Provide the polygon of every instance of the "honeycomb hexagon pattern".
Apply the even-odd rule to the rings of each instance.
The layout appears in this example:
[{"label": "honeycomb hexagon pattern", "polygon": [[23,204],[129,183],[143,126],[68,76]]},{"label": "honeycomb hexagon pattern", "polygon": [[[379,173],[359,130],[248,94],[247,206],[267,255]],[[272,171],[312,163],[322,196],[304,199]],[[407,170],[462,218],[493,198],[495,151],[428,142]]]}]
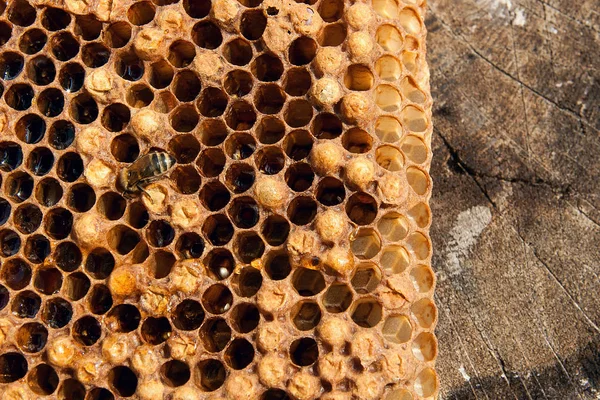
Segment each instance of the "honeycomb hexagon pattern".
[{"label": "honeycomb hexagon pattern", "polygon": [[425,52],[424,0],[0,0],[0,399],[108,400],[112,399],[353,400],[411,400],[436,398],[439,384],[435,370],[437,310],[432,298],[436,279],[431,268],[430,222],[431,100]]}]

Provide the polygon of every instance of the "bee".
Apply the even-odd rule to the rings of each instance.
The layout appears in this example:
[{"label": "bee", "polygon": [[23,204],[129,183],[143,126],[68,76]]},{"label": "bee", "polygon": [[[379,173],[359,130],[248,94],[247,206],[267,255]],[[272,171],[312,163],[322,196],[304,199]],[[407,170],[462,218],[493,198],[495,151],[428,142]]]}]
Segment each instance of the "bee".
[{"label": "bee", "polygon": [[166,173],[174,166],[176,162],[175,158],[166,152],[159,152],[155,151],[147,154],[137,159],[128,167],[121,170],[117,178],[117,186],[122,190],[124,195],[132,195],[141,192],[146,193],[143,187],[150,183],[157,180]]}]

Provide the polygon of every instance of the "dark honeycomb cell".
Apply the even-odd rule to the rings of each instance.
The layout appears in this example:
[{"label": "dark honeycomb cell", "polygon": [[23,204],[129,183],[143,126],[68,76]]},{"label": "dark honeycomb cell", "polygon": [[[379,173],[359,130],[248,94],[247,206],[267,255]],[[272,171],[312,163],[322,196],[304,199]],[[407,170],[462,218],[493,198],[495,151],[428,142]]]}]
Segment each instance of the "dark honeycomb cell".
[{"label": "dark honeycomb cell", "polygon": [[[11,25],[4,21],[0,21],[0,46],[2,46],[7,43],[10,39],[12,35],[12,29]],[[24,33],[22,36],[25,35]],[[1,5],[0,8],[1,10]]]},{"label": "dark honeycomb cell", "polygon": [[27,378],[28,385],[33,392],[42,396],[47,396],[55,392],[59,383],[59,377],[55,370],[47,364],[39,364],[30,371]]},{"label": "dark honeycomb cell", "polygon": [[14,79],[22,72],[24,65],[24,58],[18,53],[8,51],[0,54],[0,78],[6,81]]},{"label": "dark honeycomb cell", "polygon": [[17,171],[10,174],[6,179],[4,190],[7,197],[15,202],[20,203],[28,199],[31,195],[33,191],[33,184],[34,186],[33,178],[28,174],[21,171]]},{"label": "dark honeycomb cell", "polygon": [[235,246],[237,255],[239,259],[243,262],[247,264],[251,263],[253,260],[258,259],[262,256],[265,250],[265,245],[263,241],[257,233],[251,232],[244,232],[238,236],[236,245]]},{"label": "dark honeycomb cell", "polygon": [[66,272],[71,272],[78,268],[82,261],[82,256],[81,252],[76,244],[72,242],[65,241],[57,245],[54,252],[54,260],[57,266],[61,269]]},{"label": "dark honeycomb cell", "polygon": [[322,273],[316,270],[305,268],[297,268],[293,275],[292,283],[297,292],[302,296],[307,297],[313,296],[318,294],[326,288],[326,284]]},{"label": "dark honeycomb cell", "polygon": [[19,40],[19,48],[23,53],[28,54],[35,54],[42,50],[46,44],[48,39],[46,33],[40,29],[34,28],[29,30],[22,34]]},{"label": "dark honeycomb cell", "polygon": [[104,40],[107,45],[112,48],[120,48],[124,47],[128,43],[131,38],[132,34],[132,28],[130,24],[124,21],[119,21],[111,24],[105,29],[103,37]]},{"label": "dark honeycomb cell", "polygon": [[306,36],[302,36],[302,37],[295,39],[290,46],[288,56],[291,63],[298,66],[305,65],[311,62],[314,57],[315,57],[318,45],[314,40]]},{"label": "dark honeycomb cell", "polygon": [[172,330],[169,322],[166,317],[148,317],[142,324],[141,330],[142,338],[148,343],[152,345],[157,345],[162,343],[166,341],[171,335]]},{"label": "dark honeycomb cell", "polygon": [[[248,130],[253,127],[257,119],[256,112],[251,104],[243,100],[239,100],[232,104],[225,118],[227,125],[232,129],[238,131],[243,131]],[[281,101],[281,98],[278,98],[277,101]]]},{"label": "dark honeycomb cell", "polygon": [[183,5],[184,9],[189,16],[193,18],[202,18],[206,17],[209,13],[211,8],[211,0],[183,0]]},{"label": "dark honeycomb cell", "polygon": [[118,220],[124,215],[126,208],[126,202],[124,198],[119,194],[115,192],[107,192],[102,195],[98,201],[97,208],[101,215],[102,215],[109,220]]},{"label": "dark honeycomb cell", "polygon": [[238,0],[240,4],[241,4],[246,7],[251,8],[253,8],[258,6],[264,1],[262,0]]},{"label": "dark honeycomb cell", "polygon": [[367,132],[361,129],[357,128],[352,128],[344,133],[342,137],[342,144],[345,149],[353,153],[361,154],[369,152],[372,148],[373,140],[372,136]]},{"label": "dark honeycomb cell", "polygon": [[73,182],[79,178],[83,172],[83,162],[79,154],[72,152],[68,152],[70,153],[66,153],[59,158],[57,166],[57,174],[60,179],[66,182]]},{"label": "dark honeycomb cell", "polygon": [[232,341],[229,345],[225,352],[224,357],[227,364],[232,368],[236,370],[240,370],[246,368],[253,360],[255,355],[255,351],[252,345],[248,340],[241,338],[237,338]]},{"label": "dark honeycomb cell", "polygon": [[196,138],[192,134],[176,135],[169,143],[169,149],[171,153],[176,157],[177,163],[181,164],[185,164],[190,163],[194,161],[198,155],[200,151],[200,144]]},{"label": "dark honeycomb cell", "polygon": [[226,93],[222,90],[218,88],[212,87],[208,87],[203,90],[200,97],[198,101],[198,108],[200,112],[203,116],[211,118],[213,117],[217,117],[223,114],[227,106],[229,98]]},{"label": "dark honeycomb cell", "polygon": [[189,367],[186,363],[178,360],[172,360],[167,362],[162,365],[160,370],[161,378],[168,386],[173,387],[178,387],[183,385],[189,381],[191,374]]},{"label": "dark honeycomb cell", "polygon": [[90,279],[82,272],[74,272],[66,277],[64,287],[64,292],[66,296],[73,301],[77,301],[83,298],[88,292],[91,285]]},{"label": "dark honeycomb cell", "polygon": [[21,379],[27,374],[28,369],[28,365],[26,360],[24,356],[16,352],[8,352],[0,355],[0,383],[11,383]]},{"label": "dark honeycomb cell", "polygon": [[346,204],[346,212],[351,221],[359,225],[368,225],[376,218],[378,207],[376,200],[370,195],[359,191],[351,196]]},{"label": "dark honeycomb cell", "polygon": [[205,322],[200,329],[200,338],[202,341],[206,350],[210,352],[220,352],[225,348],[231,339],[232,332],[226,321],[222,318],[213,318]]},{"label": "dark honeycomb cell", "polygon": [[210,21],[201,21],[194,25],[192,32],[192,38],[195,44],[202,48],[212,50],[218,48],[221,44],[223,40],[222,34],[220,30],[217,25]]},{"label": "dark honeycomb cell", "polygon": [[101,122],[104,128],[111,132],[119,132],[123,130],[130,122],[131,114],[129,108],[123,104],[119,103],[113,103],[104,109],[103,114],[102,112]]},{"label": "dark honeycomb cell", "polygon": [[151,104],[154,99],[154,94],[152,90],[147,85],[143,84],[139,84],[133,86],[128,90],[126,98],[127,103],[132,107],[137,108],[142,108],[147,106]]},{"label": "dark honeycomb cell", "polygon": [[297,329],[301,331],[306,331],[314,329],[319,323],[322,315],[321,310],[319,306],[316,302],[312,301],[305,301],[296,304],[292,309],[291,313],[292,321]]},{"label": "dark honeycomb cell", "polygon": [[138,58],[135,54],[125,54],[117,58],[115,65],[116,73],[122,78],[129,81],[138,81],[143,77],[145,69],[143,61]]},{"label": "dark honeycomb cell", "polygon": [[202,303],[207,311],[213,314],[222,314],[228,311],[231,307],[233,303],[233,296],[231,292],[225,285],[220,284],[216,284],[209,287],[204,293],[202,299]]},{"label": "dark honeycomb cell", "polygon": [[174,110],[171,115],[171,125],[175,131],[180,132],[189,132],[193,130],[197,125],[199,121],[199,116],[194,106],[188,105],[181,105]]},{"label": "dark honeycomb cell", "polygon": [[115,331],[126,333],[136,330],[140,323],[141,319],[141,315],[138,309],[134,305],[128,304],[121,304],[114,307],[107,316],[107,320],[110,327],[114,326]]},{"label": "dark honeycomb cell", "polygon": [[345,189],[343,183],[339,180],[335,178],[331,177],[324,177],[318,184],[316,191],[316,197],[319,202],[325,206],[334,206],[340,204],[344,201],[345,197]]},{"label": "dark honeycomb cell", "polygon": [[328,113],[320,113],[314,118],[312,125],[312,132],[314,136],[320,139],[334,139],[342,133],[343,129],[341,120],[334,114]]},{"label": "dark honeycomb cell", "polygon": [[311,76],[308,70],[305,68],[296,67],[298,68],[292,68],[287,71],[286,76],[284,80],[284,86],[286,93],[292,96],[302,96],[306,94],[310,88],[312,83]]},{"label": "dark honeycomb cell", "polygon": [[151,64],[150,69],[150,73],[149,82],[154,88],[159,89],[166,88],[172,82],[174,75],[174,70],[166,60],[162,60]]},{"label": "dark honeycomb cell", "polygon": [[236,160],[242,160],[247,158],[251,156],[254,152],[256,148],[256,142],[253,136],[247,133],[242,133],[236,132],[229,136],[226,141],[224,146],[226,153],[231,159]]},{"label": "dark honeycomb cell", "polygon": [[279,251],[275,252],[271,252],[267,254],[265,265],[265,271],[271,280],[281,280],[286,278],[290,274],[291,270],[291,265],[289,255],[284,252]]},{"label": "dark honeycomb cell", "polygon": [[64,29],[70,24],[71,20],[71,16],[65,11],[61,9],[48,7],[44,10],[42,14],[41,21],[43,27],[50,31],[56,31]]},{"label": "dark honeycomb cell", "polygon": [[23,160],[23,153],[20,145],[14,142],[4,141],[0,143],[0,170],[5,172],[9,172],[19,167]]},{"label": "dark honeycomb cell", "polygon": [[81,344],[85,346],[91,346],[95,344],[100,338],[102,334],[101,326],[97,319],[91,316],[85,316],[78,319],[74,324],[72,330],[72,334],[74,339]]},{"label": "dark honeycomb cell", "polygon": [[43,137],[45,133],[46,129],[46,124],[43,119],[39,116],[35,114],[27,114],[18,120],[15,126],[16,136],[22,141],[29,144],[34,144],[39,142]]},{"label": "dark honeycomb cell", "polygon": [[109,276],[113,269],[115,265],[115,260],[109,251],[103,248],[97,248],[93,250],[88,256],[85,263],[85,269],[90,275],[96,279],[105,279]]},{"label": "dark honeycomb cell", "polygon": [[94,190],[88,185],[84,183],[79,183],[71,187],[70,191],[67,196],[67,204],[73,211],[81,213],[81,212],[85,212],[91,209],[95,203],[96,197]]},{"label": "dark honeycomb cell", "polygon": [[8,106],[18,111],[24,111],[30,108],[34,97],[34,92],[32,87],[28,84],[21,83],[17,83],[12,85],[6,92],[4,98]]},{"label": "dark honeycomb cell", "polygon": [[208,217],[203,224],[202,230],[206,238],[215,246],[222,246],[227,244],[233,236],[234,230],[233,226],[227,217],[222,214],[216,214]]},{"label": "dark honeycomb cell", "polygon": [[270,389],[265,392],[261,396],[260,400],[291,400],[291,398],[284,390],[278,389]]},{"label": "dark honeycomb cell", "polygon": [[75,57],[79,52],[80,47],[79,42],[75,39],[71,33],[67,32],[61,32],[56,34],[52,37],[50,41],[52,53],[57,60],[62,61],[67,61]]},{"label": "dark honeycomb cell", "polygon": [[290,349],[290,357],[293,363],[301,367],[311,365],[315,363],[318,358],[319,354],[319,350],[316,341],[312,338],[305,337],[296,340],[291,344]]},{"label": "dark honeycomb cell", "polygon": [[94,387],[89,393],[88,397],[86,397],[86,400],[115,400],[113,393],[109,390],[105,388],[99,387]]},{"label": "dark honeycomb cell", "polygon": [[31,151],[28,158],[27,163],[27,167],[34,175],[38,176],[42,176],[48,173],[51,169],[54,163],[54,156],[52,152],[47,148],[43,147],[39,147]]},{"label": "dark honeycomb cell", "polygon": [[44,349],[46,345],[48,337],[48,331],[43,325],[36,322],[31,322],[22,325],[17,331],[16,335],[16,340],[17,344],[21,350],[27,353],[37,353]]},{"label": "dark honeycomb cell", "polygon": [[24,249],[24,254],[27,259],[31,262],[35,264],[41,263],[50,255],[51,251],[51,247],[50,242],[45,236],[38,234],[27,237]]},{"label": "dark honeycomb cell", "polygon": [[153,254],[152,262],[150,264],[150,268],[155,279],[161,279],[167,277],[176,261],[175,257],[172,253],[163,250],[159,250]]},{"label": "dark honeycomb cell", "polygon": [[198,301],[187,299],[178,304],[174,311],[173,319],[173,323],[177,329],[188,331],[199,329],[205,317],[205,312]]},{"label": "dark honeycomb cell", "polygon": [[302,99],[296,99],[289,102],[286,109],[284,113],[284,117],[285,121],[290,127],[297,128],[305,126],[310,122],[313,116],[313,109],[311,104],[309,101]]},{"label": "dark honeycomb cell", "polygon": [[154,19],[156,10],[153,4],[149,1],[140,1],[135,3],[128,9],[127,13],[127,17],[129,21],[134,25],[139,26],[144,25],[150,23]]},{"label": "dark honeycomb cell", "polygon": [[191,64],[196,55],[195,48],[193,44],[187,41],[183,40],[177,40],[169,47],[168,60],[174,67],[178,68],[182,68],[186,67]]},{"label": "dark honeycomb cell", "polygon": [[244,163],[235,163],[230,166],[226,173],[226,182],[229,189],[234,193],[242,193],[247,191],[253,186],[255,179],[256,174],[254,169],[251,165]]},{"label": "dark honeycomb cell", "polygon": [[251,197],[238,197],[232,201],[228,209],[229,216],[233,222],[238,228],[247,229],[254,227],[258,222],[260,216],[258,206],[255,200]]},{"label": "dark honeycomb cell", "polygon": [[230,194],[226,187],[219,181],[214,180],[205,184],[202,188],[199,194],[199,197],[203,205],[207,210],[212,211],[219,211],[229,203],[230,198]]},{"label": "dark honeycomb cell", "polygon": [[279,80],[283,73],[284,69],[282,61],[275,55],[271,53],[265,53],[255,59],[251,67],[252,72],[260,81],[267,82],[273,82]]},{"label": "dark honeycomb cell", "polygon": [[63,381],[58,390],[58,400],[85,400],[86,391],[85,387],[82,383],[72,377]]},{"label": "dark honeycomb cell", "polygon": [[156,220],[151,222],[148,228],[147,233],[147,237],[148,241],[152,246],[157,247],[162,247],[167,246],[173,241],[175,236],[175,232],[173,228],[167,221],[161,220]]},{"label": "dark honeycomb cell", "polygon": [[242,303],[237,305],[233,308],[231,312],[231,316],[233,324],[233,328],[238,332],[243,334],[251,332],[256,329],[259,323],[260,319],[260,314],[258,308],[254,305],[250,303]]},{"label": "dark honeycomb cell", "polygon": [[70,105],[70,115],[75,122],[82,124],[89,124],[93,122],[98,118],[99,112],[98,107],[94,99],[90,95],[86,94],[80,94],[72,99]]},{"label": "dark honeycomb cell", "polygon": [[242,268],[236,280],[237,286],[237,291],[239,296],[246,297],[251,297],[255,295],[258,291],[262,285],[263,278],[259,270],[253,267],[249,266]]},{"label": "dark honeycomb cell", "polygon": [[90,310],[93,314],[100,315],[104,314],[109,311],[112,306],[113,302],[112,296],[110,291],[108,287],[101,284],[93,286],[88,296],[88,306]]},{"label": "dark honeycomb cell", "polygon": [[317,205],[315,201],[310,197],[306,196],[299,196],[294,198],[288,207],[287,214],[289,219],[293,224],[301,226],[309,224],[316,217],[317,209]]},{"label": "dark honeycomb cell", "polygon": [[44,222],[44,229],[51,238],[58,240],[67,238],[71,232],[73,221],[73,217],[71,212],[63,208],[54,208],[47,212]]},{"label": "dark honeycomb cell", "polygon": [[227,374],[225,367],[221,362],[215,359],[208,359],[199,362],[196,367],[194,374],[196,385],[200,387],[202,391],[212,392],[220,388],[224,384]]},{"label": "dark honeycomb cell", "polygon": [[0,226],[6,223],[10,217],[12,208],[9,202],[3,198],[0,197]]},{"label": "dark honeycomb cell", "polygon": [[83,87],[85,76],[85,71],[81,65],[77,63],[69,63],[62,66],[59,75],[59,81],[61,86],[65,91],[69,93],[73,93],[79,91]]},{"label": "dark honeycomb cell", "polygon": [[26,69],[28,77],[33,82],[38,85],[47,85],[53,82],[56,76],[56,69],[54,64],[51,59],[45,56],[41,55],[29,60],[28,60]]},{"label": "dark honeycomb cell", "polygon": [[225,44],[222,53],[226,60],[230,63],[234,65],[240,66],[247,65],[252,58],[253,53],[251,44],[245,40],[240,38],[237,38]]},{"label": "dark honeycomb cell", "polygon": [[285,177],[286,182],[291,189],[297,192],[302,192],[308,190],[312,185],[315,175],[309,163],[294,163],[286,170]]},{"label": "dark honeycomb cell", "polygon": [[17,293],[17,294],[13,299],[11,309],[12,314],[19,318],[35,318],[41,306],[41,300],[40,296],[33,292],[28,290]]},{"label": "dark honeycomb cell", "polygon": [[362,299],[354,303],[352,312],[351,313],[352,320],[358,325],[365,328],[371,328],[377,325],[380,321],[382,317],[382,307],[375,299],[371,298],[372,299],[366,298],[368,299]]},{"label": "dark honeycomb cell", "polygon": [[60,289],[63,281],[62,274],[58,269],[54,268],[45,268],[37,270],[34,280],[34,286],[38,292],[43,294],[50,295],[57,293]]},{"label": "dark honeycomb cell", "polygon": [[61,114],[64,108],[65,102],[64,96],[60,90],[52,88],[45,90],[39,94],[37,101],[37,105],[39,110],[41,114],[47,117],[55,117]]},{"label": "dark honeycomb cell", "polygon": [[257,40],[261,38],[266,27],[267,23],[267,19],[264,14],[262,10],[248,10],[243,13],[241,18],[240,25],[240,30],[242,34],[246,39],[251,40]]},{"label": "dark honeycomb cell", "polygon": [[238,97],[242,97],[246,95],[251,92],[253,84],[253,79],[251,74],[243,70],[233,70],[228,73],[225,77],[223,82],[223,86],[226,92],[231,96]]},{"label": "dark honeycomb cell", "polygon": [[279,147],[275,146],[263,147],[256,155],[255,158],[255,163],[257,166],[259,171],[267,175],[273,175],[278,173],[284,168],[285,164],[285,155]]},{"label": "dark honeycomb cell", "polygon": [[111,52],[107,47],[100,43],[90,43],[85,45],[82,49],[81,54],[81,58],[85,65],[91,68],[98,68],[106,64],[109,60]]},{"label": "dark honeycomb cell", "polygon": [[138,143],[134,136],[127,134],[123,134],[114,138],[111,143],[111,152],[115,159],[120,162],[125,162],[130,163],[136,160],[140,153],[140,148]]},{"label": "dark honeycomb cell", "polygon": [[119,366],[114,368],[109,372],[108,377],[111,386],[118,395],[124,397],[129,397],[135,394],[137,389],[138,379],[134,372],[129,368],[125,366]]},{"label": "dark honeycomb cell", "polygon": [[75,33],[82,38],[87,41],[89,41],[97,39],[102,31],[103,23],[90,14],[86,15],[78,15],[76,18]]},{"label": "dark honeycomb cell", "polygon": [[219,280],[227,279],[233,272],[235,267],[235,262],[233,256],[229,250],[221,248],[217,248],[210,251],[206,257],[204,263],[208,268],[212,278]]},{"label": "dark honeycomb cell", "polygon": [[320,36],[319,41],[320,46],[338,46],[342,44],[346,38],[347,34],[347,30],[346,25],[342,23],[326,25]]},{"label": "dark honeycomb cell", "polygon": [[282,139],[285,134],[285,126],[283,122],[278,118],[274,117],[265,117],[261,119],[261,120],[256,130],[256,135],[259,141],[264,144],[273,144],[278,142]]},{"label": "dark honeycomb cell", "polygon": [[146,209],[142,203],[136,202],[129,206],[128,222],[133,228],[140,229],[144,227],[149,221],[149,215]]},{"label": "dark honeycomb cell", "polygon": [[186,259],[197,258],[201,257],[204,251],[204,240],[196,233],[192,232],[188,232],[180,236],[176,244],[176,251],[180,258]]},{"label": "dark honeycomb cell", "polygon": [[178,101],[171,91],[164,91],[159,93],[153,107],[155,111],[161,113],[166,114],[171,112],[179,103]]},{"label": "dark honeycomb cell", "polygon": [[220,144],[224,141],[228,134],[228,130],[226,124],[220,119],[205,119],[201,124],[199,129],[200,133],[200,140],[204,145],[209,146],[216,146]]},{"label": "dark honeycomb cell", "polygon": [[8,289],[4,286],[0,284],[0,310],[4,309],[7,305],[10,299],[10,293]]},{"label": "dark honeycomb cell", "polygon": [[323,304],[327,312],[332,313],[340,313],[346,311],[351,304],[353,300],[353,296],[351,291],[349,287],[345,284],[339,283],[334,283],[328,288],[323,297]]},{"label": "dark honeycomb cell", "polygon": [[0,233],[0,254],[5,257],[9,257],[17,254],[20,249],[21,245],[21,239],[17,233],[9,229],[3,229]]},{"label": "dark honeycomb cell", "polygon": [[36,185],[36,189],[35,196],[40,205],[47,207],[51,207],[59,202],[63,195],[63,190],[61,185],[56,179],[52,178],[45,178]]},{"label": "dark honeycomb cell", "polygon": [[287,238],[290,230],[290,226],[287,220],[282,216],[276,214],[272,214],[264,222],[262,228],[262,234],[265,239],[269,245],[274,246],[278,246],[283,244]]},{"label": "dark honeycomb cell", "polygon": [[201,181],[201,177],[193,166],[182,166],[175,169],[172,174],[171,179],[175,181],[175,184],[178,191],[183,194],[191,194],[195,193],[200,189]]},{"label": "dark honeycomb cell", "polygon": [[177,73],[174,78],[173,83],[173,92],[179,101],[184,102],[189,102],[194,100],[199,94],[201,90],[201,82],[197,75],[193,71],[189,70],[184,70]]},{"label": "dark honeycomb cell", "polygon": [[20,232],[24,234],[29,234],[34,232],[38,229],[41,224],[43,215],[39,208],[32,204],[23,204],[18,207],[15,211],[13,216],[13,220],[15,225]]},{"label": "dark honeycomb cell", "polygon": [[259,86],[254,97],[254,103],[258,111],[264,114],[277,114],[282,108],[286,100],[286,93],[276,84],[264,84]]},{"label": "dark honeycomb cell", "polygon": [[73,310],[71,304],[66,300],[57,297],[47,300],[43,310],[42,311],[42,320],[50,327],[56,329],[62,328],[70,322],[73,315]]}]

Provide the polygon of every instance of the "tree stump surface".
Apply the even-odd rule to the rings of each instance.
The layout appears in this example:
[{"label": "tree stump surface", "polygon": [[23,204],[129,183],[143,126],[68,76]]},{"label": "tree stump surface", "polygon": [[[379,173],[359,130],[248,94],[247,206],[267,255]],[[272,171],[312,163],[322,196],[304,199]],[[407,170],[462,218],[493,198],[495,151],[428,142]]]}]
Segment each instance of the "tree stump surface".
[{"label": "tree stump surface", "polygon": [[438,369],[441,382],[440,399],[600,399],[600,4],[599,0],[430,0],[426,24],[429,30],[428,51],[434,107],[433,164],[431,174],[434,180],[432,238],[435,252],[434,263],[438,278],[436,300],[439,310],[439,323],[436,331],[439,341]]}]

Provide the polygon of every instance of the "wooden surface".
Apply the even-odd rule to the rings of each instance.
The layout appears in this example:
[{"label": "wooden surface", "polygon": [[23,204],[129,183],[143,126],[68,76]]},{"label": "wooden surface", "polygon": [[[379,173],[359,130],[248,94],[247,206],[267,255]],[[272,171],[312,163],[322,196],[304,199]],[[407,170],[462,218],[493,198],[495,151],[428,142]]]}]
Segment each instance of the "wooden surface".
[{"label": "wooden surface", "polygon": [[597,0],[430,0],[427,20],[429,61],[434,105],[434,161],[431,174],[435,182],[432,204],[435,219],[432,231],[435,252],[434,265],[438,273],[437,301],[440,317],[437,333],[440,347],[438,366],[441,382],[441,399],[600,399],[600,4]]}]

